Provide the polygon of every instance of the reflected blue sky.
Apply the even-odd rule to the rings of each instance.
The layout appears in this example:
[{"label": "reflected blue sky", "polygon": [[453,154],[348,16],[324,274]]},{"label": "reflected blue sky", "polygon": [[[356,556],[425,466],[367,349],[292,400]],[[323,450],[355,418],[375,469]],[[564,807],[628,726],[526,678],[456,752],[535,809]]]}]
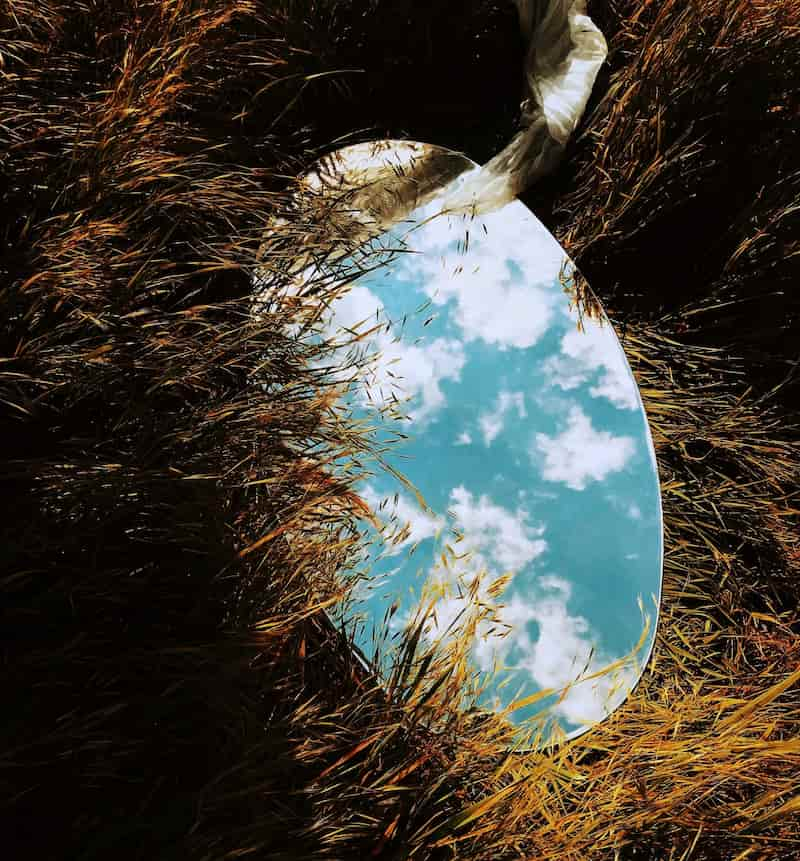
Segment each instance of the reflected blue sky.
[{"label": "reflected blue sky", "polygon": [[[408,437],[387,458],[420,491],[428,510],[389,473],[376,474],[360,490],[384,526],[372,563],[372,578],[359,592],[356,644],[371,655],[374,633],[392,602],[399,605],[391,623],[397,631],[412,617],[424,581],[440,583],[452,592],[441,600],[426,636],[440,638],[465,604],[457,589],[483,571],[486,583],[507,572],[511,580],[501,596],[492,598],[483,586],[480,595],[493,606],[494,622],[480,625],[471,650],[476,667],[484,672],[501,663],[511,680],[507,687],[489,687],[482,704],[505,706],[514,692],[525,697],[547,688],[559,688],[628,654],[642,635],[641,598],[654,623],[654,600],[660,594],[662,535],[658,481],[648,428],[634,379],[611,325],[585,319],[582,332],[558,274],[566,262],[562,249],[525,206],[516,201],[497,212],[475,218],[436,216],[435,202],[382,238],[388,247],[406,248],[388,267],[363,275],[333,307],[326,324],[329,336],[347,330],[367,331],[382,323],[360,346],[376,358],[371,372],[359,382],[352,396],[355,409],[366,416],[399,400],[408,419],[401,424]],[[639,668],[631,664],[613,676],[576,683],[561,702],[546,700],[568,734],[601,718],[618,705],[639,676]],[[464,535],[456,550],[469,558],[441,566],[444,547],[454,547],[451,526]],[[521,721],[543,708],[541,702],[514,713]],[[639,654],[640,663],[649,653],[650,641]]]}]

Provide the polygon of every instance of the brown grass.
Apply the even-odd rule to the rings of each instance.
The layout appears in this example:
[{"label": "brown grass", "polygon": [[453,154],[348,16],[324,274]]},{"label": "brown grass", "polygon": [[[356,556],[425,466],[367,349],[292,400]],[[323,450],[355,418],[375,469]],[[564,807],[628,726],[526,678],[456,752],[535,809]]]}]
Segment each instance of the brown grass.
[{"label": "brown grass", "polygon": [[[662,615],[654,657],[639,688],[614,717],[574,743],[526,757],[504,751],[508,733],[498,721],[451,707],[466,681],[458,653],[430,655],[411,636],[398,653],[389,695],[360,668],[319,607],[319,596],[343,586],[359,555],[362,509],[351,489],[377,441],[334,410],[331,382],[309,368],[314,349],[285,334],[300,312],[296,304],[275,302],[258,322],[250,316],[250,277],[267,219],[286,210],[286,184],[331,141],[336,105],[356,104],[365,128],[390,110],[358,99],[362,81],[329,28],[347,32],[347,4],[165,1],[126,3],[6,1],[1,20],[0,167],[3,176],[0,395],[3,406],[2,604],[4,613],[2,807],[12,857],[289,858],[785,859],[800,856],[797,784],[800,750],[796,385],[792,373],[798,301],[792,278],[797,252],[797,1],[599,2],[592,11],[610,40],[609,76],[566,165],[533,199],[615,316],[650,416],[662,476],[667,551]],[[290,233],[273,252],[276,271],[293,257]]]}]

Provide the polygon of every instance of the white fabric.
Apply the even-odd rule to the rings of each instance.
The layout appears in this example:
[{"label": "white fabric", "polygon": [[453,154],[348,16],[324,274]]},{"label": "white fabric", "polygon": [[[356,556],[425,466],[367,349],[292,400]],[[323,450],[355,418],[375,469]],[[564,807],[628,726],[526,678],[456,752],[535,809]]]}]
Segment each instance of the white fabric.
[{"label": "white fabric", "polygon": [[473,209],[482,213],[500,208],[554,168],[583,114],[598,72],[607,55],[607,46],[603,35],[587,15],[584,0],[514,0],[518,10],[522,34],[528,43],[525,65],[525,96],[522,105],[522,130],[516,134],[505,148],[481,168],[462,178],[445,197],[445,209]]},{"label": "white fabric", "polygon": [[[522,128],[501,151],[480,168],[464,156],[431,145],[395,140],[374,141],[343,148],[322,159],[301,179],[296,198],[297,209],[317,224],[317,232],[305,238],[301,231],[292,242],[295,270],[302,271],[316,255],[319,241],[327,234],[332,260],[347,255],[362,242],[385,231],[416,208],[435,199],[438,208],[456,213],[486,213],[503,207],[555,166],[582,116],[598,72],[607,54],[606,40],[585,12],[585,0],[512,0],[518,9],[521,32],[526,42],[522,110]],[[266,273],[262,270],[256,279],[258,285],[265,284]]]}]

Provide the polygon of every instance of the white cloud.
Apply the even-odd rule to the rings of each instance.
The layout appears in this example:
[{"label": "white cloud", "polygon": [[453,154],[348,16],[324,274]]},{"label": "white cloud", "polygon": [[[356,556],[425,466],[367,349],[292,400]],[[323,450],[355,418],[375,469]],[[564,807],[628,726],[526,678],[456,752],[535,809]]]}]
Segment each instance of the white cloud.
[{"label": "white cloud", "polygon": [[[525,509],[508,510],[484,495],[476,496],[460,485],[450,492],[450,509],[465,539],[457,546],[471,554],[468,574],[486,573],[477,595],[479,601],[491,609],[490,617],[479,622],[472,645],[472,655],[478,668],[489,673],[496,665],[515,672],[515,679],[506,690],[516,691],[521,677],[529,680],[530,687],[520,695],[525,696],[534,690],[570,688],[560,703],[553,707],[553,712],[576,726],[601,720],[622,702],[636,680],[635,668],[628,666],[612,674],[587,681],[585,677],[600,670],[613,660],[604,652],[587,620],[569,609],[573,589],[569,581],[554,575],[544,575],[528,582],[524,593],[514,588],[514,579],[503,597],[495,598],[489,594],[488,585],[500,572],[511,571],[517,575],[547,549],[542,527],[530,526]],[[429,621],[424,633],[427,639],[433,641],[453,633],[469,606],[466,590],[456,588],[456,577],[451,570],[434,567],[430,577],[446,589],[436,604],[435,617]],[[413,615],[408,611],[401,622],[406,625]],[[467,576],[461,580],[468,586],[471,578]]]},{"label": "white cloud", "polygon": [[450,509],[455,517],[456,527],[465,535],[461,547],[471,551],[485,562],[486,567],[498,573],[517,572],[543,553],[547,545],[542,538],[543,528],[528,525],[528,512],[520,508],[514,512],[494,503],[485,493],[477,498],[461,485],[450,491]]},{"label": "white cloud", "polygon": [[511,392],[503,390],[499,392],[493,412],[483,413],[479,418],[479,424],[483,435],[485,446],[490,446],[492,442],[500,433],[504,427],[506,415],[511,409],[516,408],[518,417],[521,419],[527,416],[523,392]]},{"label": "white cloud", "polygon": [[430,511],[425,511],[409,499],[406,495],[399,493],[389,496],[381,496],[372,486],[368,485],[361,490],[361,496],[372,509],[378,519],[382,523],[385,546],[384,554],[388,556],[396,555],[404,548],[435,536],[445,525],[444,519]]},{"label": "white cloud", "polygon": [[463,346],[457,341],[442,338],[438,338],[426,346],[408,345],[399,339],[379,346],[381,354],[374,377],[367,380],[372,400],[384,404],[388,402],[393,391],[400,399],[420,396],[421,404],[410,412],[410,416],[415,422],[426,419],[445,404],[445,397],[440,385],[443,380],[458,381],[466,360]]},{"label": "white cloud", "polygon": [[[427,638],[432,641],[443,637],[448,627],[470,604],[464,590],[459,587],[459,580],[468,586],[478,575],[484,574],[478,593],[479,600],[488,605],[495,604],[488,592],[489,583],[502,574],[517,574],[545,551],[548,543],[542,538],[545,528],[528,524],[528,512],[521,508],[512,511],[497,504],[484,494],[477,498],[462,486],[457,486],[450,493],[450,510],[457,528],[463,537],[454,547],[460,558],[454,565],[445,567],[437,563],[429,573],[430,582],[444,588],[445,594],[436,602],[436,618],[430,621],[425,632]],[[412,615],[411,611],[406,617],[406,622]]]},{"label": "white cloud", "polygon": [[531,456],[544,455],[542,474],[545,480],[553,482],[562,482],[574,490],[583,490],[590,481],[602,481],[610,474],[622,470],[636,451],[634,438],[623,436],[615,436],[608,432],[595,430],[588,416],[578,407],[574,406],[570,410],[567,427],[561,434],[553,437],[541,433],[536,434]]},{"label": "white cloud", "polygon": [[478,339],[503,349],[511,347],[526,348],[535,344],[548,328],[551,314],[551,297],[541,288],[516,282],[503,258],[489,258],[475,271],[464,271],[455,275],[449,270],[436,272],[431,274],[426,283],[426,291],[436,305],[443,305],[453,299],[457,305],[452,318],[460,328],[466,342]]},{"label": "white cloud", "polygon": [[458,436],[456,440],[455,445],[459,446],[466,445],[470,445],[472,442],[472,438],[470,433],[466,430],[461,432]]},{"label": "white cloud", "polygon": [[636,501],[626,498],[614,493],[609,493],[605,497],[615,510],[624,513],[625,516],[633,520],[641,520],[643,517],[643,513],[639,505]]},{"label": "white cloud", "polygon": [[[460,328],[465,341],[482,340],[501,349],[531,347],[548,329],[558,297],[552,289],[565,256],[559,245],[534,217],[526,218],[516,207],[510,206],[476,219],[438,216],[406,235],[409,246],[416,254],[404,255],[399,275],[407,280],[423,279],[423,288],[434,303],[441,306],[453,301],[455,307],[452,318]],[[468,252],[464,251],[464,239],[468,231],[470,238]]]},{"label": "white cloud", "polygon": [[628,366],[626,358],[609,322],[584,319],[584,332],[574,328],[562,337],[561,354],[549,358],[544,364],[544,369],[552,384],[564,390],[571,390],[581,385],[600,372],[602,373],[590,389],[592,397],[605,398],[620,409],[636,410],[639,405],[637,388]]},{"label": "white cloud", "polygon": [[[496,661],[514,670],[526,673],[539,690],[551,688],[559,690],[571,685],[563,700],[554,707],[554,712],[577,725],[601,720],[622,702],[636,680],[632,666],[592,680],[576,681],[601,670],[613,661],[596,644],[596,638],[584,617],[570,613],[568,605],[572,594],[570,582],[551,575],[538,578],[534,595],[530,599],[514,594],[498,615],[501,621],[511,627],[509,633],[503,637],[487,634],[488,626],[476,639],[474,654],[479,667],[486,672],[491,671]],[[535,640],[531,637],[529,625],[536,623],[538,634]],[[508,662],[510,652],[514,660]]]},{"label": "white cloud", "polygon": [[[333,302],[324,326],[324,335],[342,344],[353,338],[352,332],[365,333],[378,326],[365,340],[361,348],[373,360],[360,382],[360,397],[363,403],[371,403],[379,408],[389,403],[395,398],[401,401],[418,398],[417,405],[410,412],[410,418],[420,421],[428,418],[444,405],[446,399],[440,385],[443,380],[458,381],[466,360],[463,344],[453,339],[437,338],[426,344],[409,344],[393,333],[385,316],[383,303],[370,289],[362,285],[356,285]],[[328,361],[346,363],[342,354],[348,351],[343,345]]]}]

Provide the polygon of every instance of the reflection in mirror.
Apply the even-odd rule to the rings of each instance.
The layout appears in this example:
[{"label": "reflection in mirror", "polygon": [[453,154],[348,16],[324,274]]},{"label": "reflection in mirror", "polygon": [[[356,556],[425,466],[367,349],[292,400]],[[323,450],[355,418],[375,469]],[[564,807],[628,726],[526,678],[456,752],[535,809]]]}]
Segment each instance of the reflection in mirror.
[{"label": "reflection in mirror", "polygon": [[[489,214],[443,213],[423,158],[434,159],[433,174],[467,175],[472,166],[462,156],[413,144],[421,161],[410,171],[415,196],[387,195],[362,223],[358,242],[371,252],[364,273],[343,289],[320,321],[319,332],[334,344],[327,359],[333,375],[352,365],[353,350],[370,359],[369,372],[349,382],[347,407],[395,439],[384,454],[386,466],[362,481],[359,492],[373,513],[368,564],[361,582],[340,617],[361,654],[372,657],[377,639],[397,640],[403,630],[417,621],[422,640],[444,646],[470,623],[469,662],[483,689],[477,705],[507,714],[520,727],[535,718],[556,733],[574,737],[618,708],[638,679],[652,647],[661,584],[662,532],[659,485],[652,443],[638,389],[618,339],[599,306],[576,302],[575,274],[561,247],[526,207],[517,201]],[[386,165],[395,151],[408,160],[408,144],[371,153],[355,148],[366,179],[386,185]],[[370,212],[364,198],[349,211]],[[396,184],[409,178],[397,169],[391,176]]]}]

